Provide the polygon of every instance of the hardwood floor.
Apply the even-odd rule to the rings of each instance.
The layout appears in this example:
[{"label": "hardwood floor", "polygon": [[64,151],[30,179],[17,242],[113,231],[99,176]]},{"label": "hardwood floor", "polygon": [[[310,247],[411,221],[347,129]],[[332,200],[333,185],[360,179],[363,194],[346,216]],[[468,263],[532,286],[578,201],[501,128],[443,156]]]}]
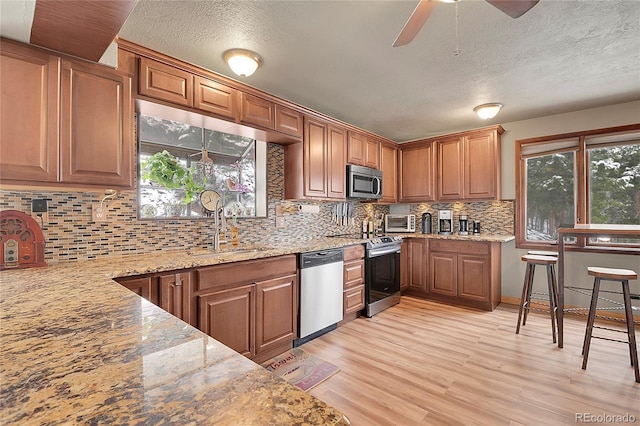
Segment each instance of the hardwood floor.
[{"label": "hardwood floor", "polygon": [[[581,369],[581,348],[584,335],[585,318],[565,318],[565,345],[561,350],[552,341],[548,314],[533,311],[519,335],[515,334],[518,308],[500,305],[494,312],[484,312],[449,306],[403,296],[401,303],[370,318],[359,318],[302,346],[305,351],[341,367],[340,372],[311,390],[310,393],[342,411],[354,425],[556,425],[581,423],[579,416],[627,415],[640,424],[640,383],[635,383],[627,345],[598,339],[593,340],[586,371]],[[624,423],[609,417],[605,423]]]}]

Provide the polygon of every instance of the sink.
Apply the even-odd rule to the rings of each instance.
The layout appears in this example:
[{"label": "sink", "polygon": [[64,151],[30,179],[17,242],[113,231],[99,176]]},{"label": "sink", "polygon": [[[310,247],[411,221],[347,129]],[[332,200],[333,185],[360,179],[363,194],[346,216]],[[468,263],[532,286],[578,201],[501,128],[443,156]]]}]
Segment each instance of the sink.
[{"label": "sink", "polygon": [[196,250],[189,251],[188,254],[195,257],[219,257],[229,255],[239,254],[246,253],[253,253],[265,251],[272,249],[269,247],[240,247],[235,249],[231,248],[225,248],[218,251],[204,249]]}]

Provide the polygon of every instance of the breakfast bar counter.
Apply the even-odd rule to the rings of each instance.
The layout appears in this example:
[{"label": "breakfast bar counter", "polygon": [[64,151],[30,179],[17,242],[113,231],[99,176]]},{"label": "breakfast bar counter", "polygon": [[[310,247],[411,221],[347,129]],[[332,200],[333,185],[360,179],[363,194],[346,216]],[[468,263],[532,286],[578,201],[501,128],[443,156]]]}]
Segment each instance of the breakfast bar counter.
[{"label": "breakfast bar counter", "polygon": [[229,261],[278,254],[279,250],[208,258],[172,253],[161,253],[154,255],[114,257],[98,260],[52,265],[48,267],[0,271],[0,423],[5,424],[197,424],[272,425],[299,424],[335,425],[348,424],[342,413],[289,383],[111,280],[121,274]]}]

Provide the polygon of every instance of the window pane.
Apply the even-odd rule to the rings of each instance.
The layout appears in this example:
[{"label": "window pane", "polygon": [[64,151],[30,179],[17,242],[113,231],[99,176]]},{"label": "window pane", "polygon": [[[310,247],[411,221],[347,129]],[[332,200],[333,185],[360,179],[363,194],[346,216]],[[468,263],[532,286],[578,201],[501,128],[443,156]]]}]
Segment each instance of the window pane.
[{"label": "window pane", "polygon": [[526,159],[526,240],[533,241],[553,241],[557,239],[557,229],[560,224],[575,223],[575,187],[574,183],[575,157],[574,151],[547,155]]},{"label": "window pane", "polygon": [[[593,149],[589,149],[589,201],[590,223],[615,224],[640,224],[640,144],[615,146]],[[619,243],[632,242],[606,238],[597,240],[591,238],[590,243]]]}]

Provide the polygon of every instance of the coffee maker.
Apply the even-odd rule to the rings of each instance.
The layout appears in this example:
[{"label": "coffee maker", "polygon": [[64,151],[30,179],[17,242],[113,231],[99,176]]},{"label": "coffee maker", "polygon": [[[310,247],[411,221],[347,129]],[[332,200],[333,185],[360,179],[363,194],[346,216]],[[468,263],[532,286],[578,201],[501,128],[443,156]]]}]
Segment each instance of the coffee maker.
[{"label": "coffee maker", "polygon": [[461,214],[459,217],[459,229],[458,234],[461,236],[467,236],[468,234],[468,216],[465,214]]},{"label": "coffee maker", "polygon": [[438,234],[445,235],[453,235],[453,210],[438,210]]}]

